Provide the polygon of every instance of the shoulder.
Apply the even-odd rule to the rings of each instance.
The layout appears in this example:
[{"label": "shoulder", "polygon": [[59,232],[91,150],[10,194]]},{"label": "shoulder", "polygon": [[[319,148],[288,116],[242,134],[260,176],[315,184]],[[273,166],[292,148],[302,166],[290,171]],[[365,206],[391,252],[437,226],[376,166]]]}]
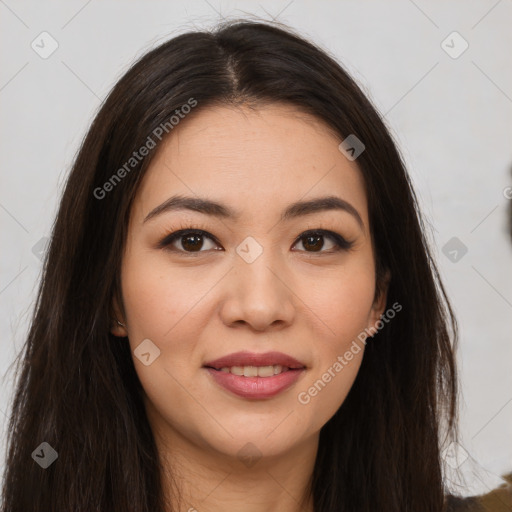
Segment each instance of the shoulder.
[{"label": "shoulder", "polygon": [[510,474],[503,476],[505,483],[486,494],[464,498],[448,495],[446,502],[446,512],[507,512],[512,511],[512,472]]}]

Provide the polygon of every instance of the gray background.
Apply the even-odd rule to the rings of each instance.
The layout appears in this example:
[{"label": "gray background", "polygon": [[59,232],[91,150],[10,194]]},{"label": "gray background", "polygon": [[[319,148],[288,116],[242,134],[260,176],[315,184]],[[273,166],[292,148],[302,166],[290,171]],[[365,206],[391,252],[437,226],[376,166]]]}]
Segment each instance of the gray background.
[{"label": "gray background", "polygon": [[[422,1],[309,1],[302,0],[230,2],[211,0],[184,2],[145,1],[23,2],[0,0],[0,99],[1,105],[0,142],[2,159],[0,196],[1,250],[0,292],[2,347],[0,358],[0,420],[4,423],[13,384],[7,370],[23,343],[41,269],[38,253],[50,231],[63,181],[85,132],[106,93],[136,57],[170,37],[195,28],[210,27],[222,18],[255,16],[287,23],[328,50],[351,72],[381,112],[402,151],[431,227],[432,243],[462,330],[459,357],[463,395],[461,414],[462,442],[455,460],[451,446],[446,453],[447,469],[453,487],[468,495],[501,484],[499,475],[512,469],[512,244],[506,233],[507,187],[512,187],[511,167],[512,69],[510,62],[512,7],[510,0],[470,2]],[[51,38],[39,35],[46,30],[58,44],[56,51],[44,60],[31,46],[33,40],[40,53],[51,49]],[[465,43],[451,32],[457,31],[470,47],[455,59]],[[458,464],[464,479],[458,480],[450,469]],[[0,444],[5,450],[5,423]]]}]

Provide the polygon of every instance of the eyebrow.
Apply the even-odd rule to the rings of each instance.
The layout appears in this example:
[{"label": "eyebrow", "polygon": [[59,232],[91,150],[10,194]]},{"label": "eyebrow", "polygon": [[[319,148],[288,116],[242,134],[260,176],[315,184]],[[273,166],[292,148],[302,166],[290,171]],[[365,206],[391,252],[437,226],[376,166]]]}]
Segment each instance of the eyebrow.
[{"label": "eyebrow", "polygon": [[[191,197],[177,195],[170,198],[149,212],[143,221],[144,223],[157,216],[170,211],[189,210],[221,218],[237,220],[240,216],[239,213],[227,206],[217,202],[203,198]],[[344,211],[350,214],[355,218],[362,229],[364,229],[364,224],[360,215],[356,208],[347,201],[336,196],[326,196],[306,201],[298,201],[289,205],[281,215],[281,221],[288,220],[322,211],[334,211],[332,210]]]}]

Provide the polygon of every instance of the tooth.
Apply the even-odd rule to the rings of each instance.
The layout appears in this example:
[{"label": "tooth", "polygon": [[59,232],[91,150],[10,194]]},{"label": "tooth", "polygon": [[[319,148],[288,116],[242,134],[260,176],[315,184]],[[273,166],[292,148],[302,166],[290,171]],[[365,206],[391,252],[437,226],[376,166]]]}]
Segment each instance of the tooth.
[{"label": "tooth", "polygon": [[252,366],[242,366],[224,367],[216,369],[225,373],[231,373],[238,376],[251,377],[263,377],[265,378],[280,374],[289,370],[287,366],[278,365],[256,366]]},{"label": "tooth", "polygon": [[230,372],[233,374],[240,376],[244,375],[244,367],[240,367],[234,366],[230,368]]},{"label": "tooth", "polygon": [[243,375],[246,377],[257,377],[258,375],[258,368],[253,366],[245,366],[243,369]]},{"label": "tooth", "polygon": [[265,366],[257,368],[257,375],[260,377],[269,377],[273,375],[274,375],[274,367],[272,366]]}]

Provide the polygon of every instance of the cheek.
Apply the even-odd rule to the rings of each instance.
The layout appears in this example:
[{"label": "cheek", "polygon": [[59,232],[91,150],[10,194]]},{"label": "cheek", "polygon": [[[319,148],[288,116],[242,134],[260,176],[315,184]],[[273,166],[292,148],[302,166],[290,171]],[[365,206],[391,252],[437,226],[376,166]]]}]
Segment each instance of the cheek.
[{"label": "cheek", "polygon": [[[188,319],[193,316],[194,294],[188,286],[179,286],[169,271],[165,272],[149,257],[139,257],[131,256],[126,258],[122,273],[122,286],[124,307],[129,327],[129,342],[136,372],[144,390],[151,402],[164,408],[170,392],[174,397],[174,401],[178,408],[182,408],[185,404],[179,403],[182,397],[179,393],[175,393],[178,382],[183,381],[187,371],[184,362],[193,360],[194,345],[190,342],[195,336],[194,323]],[[148,365],[137,355],[148,352],[148,348],[142,351],[142,347],[149,347],[150,356]],[[183,327],[188,327],[186,334]]]},{"label": "cheek", "polygon": [[366,265],[357,268],[353,267],[347,271],[328,281],[322,281],[322,286],[313,289],[308,298],[307,304],[311,310],[321,321],[323,335],[314,335],[314,352],[315,364],[309,377],[297,392],[297,399],[306,412],[308,407],[315,411],[313,429],[321,426],[332,417],[345,400],[357,376],[362,361],[365,345],[357,338],[368,326],[374,295],[374,274]]},{"label": "cheek", "polygon": [[311,310],[322,322],[325,334],[323,338],[324,342],[321,351],[331,355],[344,350],[368,325],[372,308],[375,288],[374,276],[371,266],[357,265],[332,275],[330,279],[322,279],[318,286],[310,287],[307,296],[307,305]]},{"label": "cheek", "polygon": [[206,281],[197,278],[197,274],[190,270],[175,268],[165,262],[165,258],[151,258],[151,255],[140,253],[126,257],[123,267],[122,281],[123,285],[123,297],[126,313],[130,323],[130,333],[133,338],[147,337],[161,340],[173,338],[173,334],[179,331],[184,323],[189,327],[196,325],[192,320],[196,312],[196,307],[205,293]]},{"label": "cheek", "polygon": [[[182,384],[187,382],[187,392],[200,395],[194,389],[194,381],[190,381],[190,374],[198,357],[196,340],[200,339],[200,334],[203,327],[201,320],[204,316],[201,299],[207,292],[205,280],[197,279],[197,273],[175,269],[142,251],[127,255],[123,263],[122,274],[122,289],[124,306],[130,330],[129,341],[134,361],[135,369],[153,411],[158,411],[174,424],[180,424],[180,415],[176,411],[199,415],[203,414],[190,399],[190,394],[182,392]],[[159,350],[158,356],[147,366],[137,359],[137,347],[146,339],[151,340]],[[172,395],[173,408],[169,407],[169,399]]]}]

